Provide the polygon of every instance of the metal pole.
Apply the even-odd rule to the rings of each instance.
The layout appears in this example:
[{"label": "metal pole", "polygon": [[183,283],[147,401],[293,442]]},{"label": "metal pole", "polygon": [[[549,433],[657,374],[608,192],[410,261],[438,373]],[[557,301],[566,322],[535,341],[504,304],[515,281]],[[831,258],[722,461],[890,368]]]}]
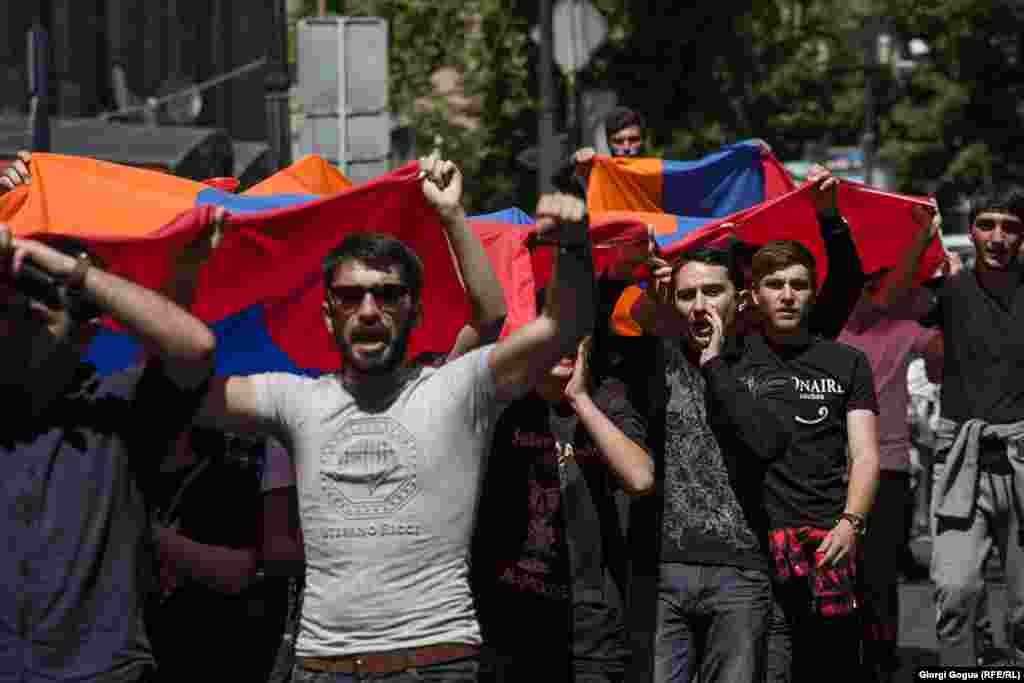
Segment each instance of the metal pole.
[{"label": "metal pole", "polygon": [[877,107],[875,95],[875,82],[878,65],[878,39],[879,31],[878,22],[875,17],[870,17],[866,25],[865,52],[864,127],[861,140],[863,159],[864,183],[870,186],[874,184],[875,157],[876,137],[875,133],[877,113]]},{"label": "metal pole", "polygon": [[276,171],[290,164],[291,156],[289,95],[290,81],[287,64],[287,41],[286,0],[271,0],[271,33],[267,56],[267,74],[265,80],[265,98],[267,110],[267,134],[270,150],[271,170]]},{"label": "metal pole", "polygon": [[32,152],[51,152],[51,135],[49,113],[49,47],[48,32],[40,24],[36,24],[27,33],[27,60],[30,96],[30,112],[29,121]]},{"label": "metal pole", "polygon": [[538,191],[542,194],[554,191],[552,177],[557,165],[557,153],[555,134],[555,118],[554,69],[553,51],[554,39],[552,7],[551,0],[539,0],[540,25],[540,45],[538,71],[539,99],[538,134]]}]

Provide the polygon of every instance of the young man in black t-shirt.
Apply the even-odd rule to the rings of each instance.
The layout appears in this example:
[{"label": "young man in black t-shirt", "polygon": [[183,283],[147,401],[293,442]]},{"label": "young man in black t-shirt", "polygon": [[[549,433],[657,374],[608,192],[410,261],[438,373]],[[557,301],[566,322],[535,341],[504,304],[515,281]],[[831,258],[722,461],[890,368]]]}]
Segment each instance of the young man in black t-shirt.
[{"label": "young man in black t-shirt", "polygon": [[646,445],[646,420],[632,405],[626,385],[617,378],[596,377],[589,367],[597,360],[588,337],[575,356],[563,358],[532,393],[510,405],[497,422],[489,461],[473,553],[474,588],[484,640],[494,654],[498,681],[539,680],[609,683],[622,681],[631,664],[625,621],[628,562],[626,550],[627,497],[649,494],[654,484],[654,463]]},{"label": "young man in black t-shirt", "polygon": [[[813,255],[799,243],[787,240],[770,242],[755,253],[752,264],[754,286],[752,295],[763,322],[763,333],[748,334],[745,354],[737,371],[759,402],[769,407],[785,422],[792,437],[786,455],[771,464],[765,476],[764,499],[771,529],[770,543],[775,562],[775,596],[792,639],[792,681],[817,680],[825,657],[839,671],[854,672],[858,666],[860,633],[855,618],[854,570],[857,541],[865,526],[878,481],[877,406],[870,366],[862,351],[810,335],[805,321],[813,301],[816,270]],[[768,665],[768,680],[785,679],[782,663],[774,652]]]},{"label": "young man in black t-shirt", "polygon": [[[1024,463],[1019,446],[1024,431],[1024,272],[1019,259],[1024,237],[1024,189],[1013,187],[982,192],[971,200],[970,234],[977,253],[975,269],[948,273],[937,289],[931,312],[923,322],[940,326],[945,346],[941,390],[942,415],[936,433],[932,499],[933,548],[931,574],[936,585],[937,635],[942,666],[975,666],[979,658],[976,624],[984,589],[984,565],[994,543],[1004,564],[1008,597],[1007,636],[1018,660],[1024,659],[1024,511]],[[939,233],[940,217],[918,212],[921,232],[887,291],[890,302],[911,286],[923,253]]]}]

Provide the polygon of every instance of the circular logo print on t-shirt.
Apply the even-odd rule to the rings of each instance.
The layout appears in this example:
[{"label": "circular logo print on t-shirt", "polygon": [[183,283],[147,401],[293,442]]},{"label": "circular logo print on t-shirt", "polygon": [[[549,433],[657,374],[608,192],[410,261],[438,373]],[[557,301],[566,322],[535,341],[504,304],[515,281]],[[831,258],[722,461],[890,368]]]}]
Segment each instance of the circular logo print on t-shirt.
[{"label": "circular logo print on t-shirt", "polygon": [[419,490],[416,473],[419,452],[415,438],[399,423],[386,415],[351,420],[323,448],[321,454],[321,484],[328,499],[339,508],[344,517],[350,519],[369,519],[393,514],[411,500]]}]

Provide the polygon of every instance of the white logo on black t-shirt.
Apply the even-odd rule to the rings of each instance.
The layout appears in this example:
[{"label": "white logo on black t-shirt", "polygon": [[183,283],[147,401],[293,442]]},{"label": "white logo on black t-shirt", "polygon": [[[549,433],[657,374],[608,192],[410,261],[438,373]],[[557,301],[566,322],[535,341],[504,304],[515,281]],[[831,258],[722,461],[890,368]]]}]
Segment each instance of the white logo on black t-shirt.
[{"label": "white logo on black t-shirt", "polygon": [[806,425],[814,425],[822,422],[829,416],[829,410],[827,406],[820,406],[817,411],[818,417],[811,419],[805,419],[798,415],[794,416],[794,420],[799,423]]},{"label": "white logo on black t-shirt", "polygon": [[367,519],[390,516],[418,494],[417,469],[419,449],[414,437],[397,421],[387,416],[375,416],[351,420],[325,445],[321,453],[321,484],[328,499],[339,508],[343,516],[349,519]]}]

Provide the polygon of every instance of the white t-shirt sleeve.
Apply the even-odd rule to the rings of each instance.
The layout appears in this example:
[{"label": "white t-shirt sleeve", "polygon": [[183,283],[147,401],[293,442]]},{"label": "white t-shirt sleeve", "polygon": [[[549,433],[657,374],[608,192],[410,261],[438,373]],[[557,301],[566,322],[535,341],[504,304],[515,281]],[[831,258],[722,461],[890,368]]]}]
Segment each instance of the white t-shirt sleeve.
[{"label": "white t-shirt sleeve", "polygon": [[496,397],[496,379],[495,374],[489,363],[489,356],[495,346],[491,344],[472,351],[448,363],[438,370],[438,378],[445,382],[453,400],[465,403],[467,421],[477,433],[488,430],[507,404],[499,402]]},{"label": "white t-shirt sleeve", "polygon": [[272,437],[266,440],[264,468],[263,468],[261,489],[263,493],[282,488],[295,487],[294,467],[290,455],[285,447],[276,439]]},{"label": "white t-shirt sleeve", "polygon": [[285,443],[292,427],[288,409],[295,406],[295,395],[304,380],[301,376],[285,373],[264,373],[248,377],[253,389],[254,407],[259,418],[271,427],[275,436],[280,436]]}]

